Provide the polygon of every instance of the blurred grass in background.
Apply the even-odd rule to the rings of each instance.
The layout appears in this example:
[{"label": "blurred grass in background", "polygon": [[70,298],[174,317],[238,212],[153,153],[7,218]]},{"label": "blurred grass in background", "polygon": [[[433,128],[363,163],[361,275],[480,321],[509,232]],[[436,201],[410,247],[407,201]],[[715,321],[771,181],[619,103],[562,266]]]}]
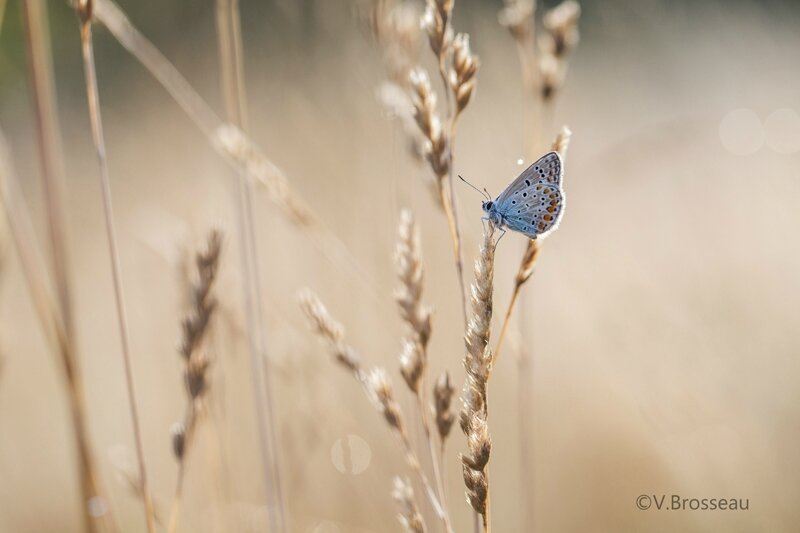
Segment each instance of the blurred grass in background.
[{"label": "blurred grass in background", "polygon": [[[535,439],[519,450],[513,357],[504,358],[492,379],[493,502],[496,531],[795,531],[799,520],[798,386],[797,302],[800,298],[800,152],[775,149],[800,136],[791,120],[779,130],[768,118],[778,109],[800,110],[799,5],[790,1],[678,2],[582,2],[581,40],[556,110],[554,128],[567,123],[574,133],[564,176],[568,205],[562,228],[549,240],[531,284],[526,324],[533,340],[532,421]],[[242,2],[247,83],[252,134],[375,282],[377,290],[341,258],[330,260],[310,238],[287,224],[263,197],[256,196],[256,222],[265,267],[263,295],[292,531],[396,531],[390,477],[404,470],[389,436],[352,381],[333,365],[308,331],[295,303],[296,290],[309,285],[321,294],[366,358],[395,370],[401,327],[392,307],[393,249],[399,208],[412,206],[420,221],[426,266],[426,300],[436,307],[431,354],[432,375],[445,368],[462,384],[460,319],[448,232],[423,183],[428,171],[407,159],[403,136],[384,115],[374,93],[382,75],[379,53],[358,27],[349,1]],[[180,362],[175,347],[183,304],[177,250],[195,247],[208,227],[218,223],[233,237],[230,171],[163,90],[100,26],[95,44],[128,299],[147,460],[155,499],[167,509],[175,476],[168,431],[184,407]],[[88,130],[76,16],[64,2],[48,2],[67,168],[70,248],[91,431],[107,486],[125,532],[143,529],[141,505],[115,477],[115,465],[133,449],[122,381],[93,150]],[[0,298],[0,531],[79,531],[80,518],[61,382],[35,319],[14,253],[4,254]],[[214,414],[224,461],[220,473],[204,468],[210,440],[199,439],[183,523],[187,531],[262,531],[264,516],[249,371],[237,308],[237,250],[229,237],[218,288],[226,316],[215,335]],[[460,126],[457,171],[496,195],[518,172],[523,150],[520,75],[513,43],[495,18],[500,2],[457,1],[456,20],[482,61],[476,98]],[[222,111],[212,2],[119,3],[129,16],[217,110]],[[41,236],[45,232],[18,1],[10,1],[0,34],[0,117]],[[635,509],[636,496],[649,493],[751,499],[748,512],[646,512]],[[498,249],[495,309],[505,309],[523,241],[509,234]],[[457,531],[470,531],[456,454],[464,448],[460,433],[449,446],[448,489]],[[480,240],[480,199],[472,190],[458,189],[469,265]],[[338,457],[344,445],[365,470],[343,474]],[[521,488],[529,490],[534,524],[522,523]],[[725,118],[742,107],[757,116],[756,127]],[[520,476],[519,453],[531,454],[533,471]]]}]

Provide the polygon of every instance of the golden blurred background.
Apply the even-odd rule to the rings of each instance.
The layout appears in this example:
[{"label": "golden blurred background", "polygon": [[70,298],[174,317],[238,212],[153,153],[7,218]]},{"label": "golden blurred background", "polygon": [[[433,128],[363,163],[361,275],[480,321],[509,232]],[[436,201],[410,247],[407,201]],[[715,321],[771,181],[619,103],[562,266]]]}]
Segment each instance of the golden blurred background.
[{"label": "golden blurred background", "polygon": [[[495,532],[799,531],[800,341],[800,208],[800,7],[795,1],[582,1],[581,36],[544,140],[566,124],[573,132],[563,184],[569,201],[561,227],[544,244],[522,313],[491,379],[491,502]],[[340,369],[310,332],[295,298],[307,286],[323,299],[367,362],[388,367],[409,417],[415,405],[396,371],[402,327],[391,296],[396,283],[392,257],[401,207],[412,207],[420,225],[425,265],[425,301],[435,308],[430,364],[433,377],[448,368],[458,390],[464,381],[461,315],[447,226],[428,190],[430,170],[409,158],[404,134],[383,110],[376,93],[385,76],[380,54],[346,0],[242,1],[245,72],[251,134],[327,228],[323,235],[296,228],[256,189],[254,201],[268,355],[289,531],[318,533],[400,531],[390,493],[392,476],[408,473],[390,433],[353,379]],[[243,331],[233,197],[235,175],[161,86],[98,24],[95,46],[146,463],[156,506],[166,513],[177,474],[168,431],[186,407],[177,344],[186,303],[181,266],[186,251],[200,247],[206,230],[218,225],[226,234],[217,294],[223,312],[213,331],[212,406],[189,462],[182,531],[264,531],[270,502],[262,482],[251,373]],[[105,488],[123,531],[144,531],[142,504],[118,474],[134,457],[94,149],[90,137],[77,18],[66,2],[47,2],[66,164],[69,255],[90,432]],[[80,498],[63,376],[37,320],[14,248],[4,230],[0,260],[0,532],[81,532]],[[514,41],[496,19],[502,2],[457,0],[453,24],[471,36],[472,50],[481,58],[477,92],[459,124],[454,170],[496,196],[520,171],[524,156],[523,93]],[[212,106],[223,115],[213,2],[123,2],[118,4]],[[46,242],[43,198],[19,2],[11,0],[0,28],[0,121],[43,247]],[[642,511],[636,505],[639,494],[750,500],[747,511]],[[509,232],[496,250],[495,332],[508,302],[525,239]],[[448,497],[456,531],[472,530],[457,453],[465,451],[463,435],[455,428],[445,456]],[[480,196],[458,184],[466,264],[471,265],[481,241]],[[525,349],[533,356],[532,372],[520,375],[513,352]],[[431,532],[438,528],[430,506],[422,504]],[[520,439],[520,419],[530,427],[530,438]],[[531,401],[519,410],[519,386]],[[423,65],[433,66],[426,43]],[[410,429],[421,444],[421,428]]]}]

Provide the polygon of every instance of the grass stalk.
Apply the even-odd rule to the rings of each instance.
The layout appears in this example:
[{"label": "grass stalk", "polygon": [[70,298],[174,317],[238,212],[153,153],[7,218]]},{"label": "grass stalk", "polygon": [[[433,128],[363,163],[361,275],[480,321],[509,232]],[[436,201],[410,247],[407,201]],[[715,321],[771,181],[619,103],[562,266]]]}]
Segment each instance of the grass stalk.
[{"label": "grass stalk", "polygon": [[76,8],[80,21],[80,35],[88,105],[92,134],[99,166],[103,201],[104,220],[111,264],[112,277],[121,344],[126,386],[134,437],[139,473],[142,489],[146,522],[148,533],[155,533],[155,519],[151,494],[149,488],[133,377],[128,324],[121,277],[121,270],[114,221],[109,172],[100,109],[92,39],[92,0],[88,0],[84,3],[78,4]]},{"label": "grass stalk", "polygon": [[467,438],[469,453],[461,455],[462,468],[467,500],[475,512],[483,517],[479,526],[487,533],[491,530],[491,505],[488,466],[492,445],[488,427],[488,383],[493,365],[493,354],[490,346],[491,324],[493,314],[495,231],[494,226],[490,221],[484,231],[484,238],[479,257],[475,263],[475,280],[472,285],[471,318],[465,333],[465,343],[466,351],[464,361],[467,376],[462,394],[462,406],[459,425]]},{"label": "grass stalk", "polygon": [[506,336],[517,301],[520,296],[522,286],[526,283],[531,276],[539,255],[540,245],[538,240],[529,238],[523,258],[515,278],[513,291],[495,347],[494,354],[494,360],[496,364],[499,357],[504,340]]},{"label": "grass stalk", "polygon": [[347,247],[332,230],[319,219],[308,205],[290,186],[287,178],[283,171],[264,155],[263,150],[238,128],[221,120],[199,94],[169,61],[130,21],[122,10],[111,0],[94,0],[94,17],[109,30],[113,36],[163,87],[204,135],[216,152],[228,163],[236,169],[245,169],[249,181],[257,185],[291,222],[301,228],[310,230],[305,233],[316,247],[328,258],[345,266],[369,287],[371,296],[380,301],[381,288],[372,275],[361,267]]},{"label": "grass stalk", "polygon": [[[71,313],[71,301],[65,235],[63,154],[56,107],[50,50],[50,40],[45,8],[41,0],[27,0],[22,3],[23,20],[28,54],[29,77],[35,109],[39,154],[43,181],[53,274],[56,286],[58,313],[63,331],[60,335],[63,343],[60,349],[69,391],[71,413],[79,458],[79,466],[83,500],[82,513],[87,531],[116,530],[110,511],[94,516],[90,511],[89,504],[102,502],[98,509],[106,508],[108,500],[102,493],[87,432],[82,384],[78,367],[76,342]],[[0,8],[0,25],[5,9],[5,1]],[[45,281],[41,279],[35,283],[40,286]]]},{"label": "grass stalk", "polygon": [[[252,194],[245,170],[238,168],[235,208],[237,215],[237,233],[243,266],[242,289],[245,302],[251,358],[251,371],[253,375],[256,398],[256,414],[258,418],[259,440],[264,472],[264,485],[269,497],[273,499],[273,508],[270,513],[270,531],[284,532],[287,528],[285,506],[281,478],[274,401],[270,384],[270,372],[264,336],[264,320],[261,296],[260,269],[252,204]],[[248,131],[246,93],[244,79],[243,47],[238,0],[216,0],[216,17],[219,52],[222,73],[221,80],[227,119],[247,135]]]},{"label": "grass stalk", "polygon": [[26,204],[19,190],[17,179],[14,173],[4,136],[0,133],[0,200],[6,213],[9,229],[17,251],[33,305],[50,345],[59,355],[67,388],[73,435],[78,461],[81,492],[81,509],[85,530],[91,533],[117,531],[117,526],[108,506],[108,500],[102,490],[89,437],[83,388],[74,341],[67,336],[59,305],[51,291],[46,270],[42,265],[41,254],[36,247],[36,237]]},{"label": "grass stalk", "polygon": [[[170,509],[166,533],[176,533],[182,509],[183,499],[183,492],[185,477],[188,461],[187,445],[193,441],[196,427],[197,417],[197,412],[190,404],[187,408],[180,434],[181,443],[181,447],[177,473],[172,502]],[[174,443],[177,435],[173,432],[173,441]]]},{"label": "grass stalk", "polygon": [[405,461],[410,470],[418,477],[435,512],[447,533],[453,533],[452,525],[446,508],[437,496],[436,491],[422,468],[416,452],[410,441],[406,427],[405,418],[396,401],[391,382],[383,368],[368,369],[364,367],[358,354],[346,341],[343,327],[332,317],[319,299],[312,292],[305,290],[299,296],[300,305],[318,336],[324,341],[336,362],[350,373],[361,386],[367,396],[388,424],[402,451]]},{"label": "grass stalk", "polygon": [[[446,492],[440,457],[437,448],[434,435],[431,430],[427,406],[422,391],[422,386],[417,395],[418,408],[428,446],[428,447],[436,484],[438,498],[443,508],[447,509],[447,503]],[[421,384],[424,388],[424,379]]]},{"label": "grass stalk", "polygon": [[[418,412],[425,436],[436,483],[438,499],[446,511],[445,487],[441,471],[441,463],[431,426],[427,399],[428,345],[432,331],[432,312],[422,302],[424,272],[419,232],[411,210],[402,210],[395,253],[396,272],[400,283],[395,292],[395,297],[402,320],[406,323],[407,332],[403,340],[404,348],[400,358],[401,373],[409,389],[415,397]],[[442,401],[436,397],[436,416],[446,417],[449,404],[442,406]],[[434,387],[433,394],[441,396],[440,387]],[[446,436],[449,427],[444,431],[439,432],[443,440]]]},{"label": "grass stalk", "polygon": [[189,285],[191,307],[182,320],[182,337],[178,347],[184,367],[183,379],[187,397],[186,410],[183,421],[174,424],[171,431],[173,452],[178,462],[178,470],[174,495],[168,525],[168,533],[176,533],[183,499],[184,481],[189,452],[193,448],[195,432],[199,417],[205,408],[210,382],[208,375],[211,362],[206,354],[205,339],[209,336],[216,313],[218,303],[213,294],[213,287],[218,274],[223,241],[222,233],[216,229],[209,232],[205,249],[196,253],[194,257],[194,265],[196,272]]},{"label": "grass stalk", "polygon": [[467,311],[466,286],[464,281],[462,241],[453,178],[454,173],[453,166],[456,123],[459,115],[454,110],[452,91],[452,86],[448,78],[446,70],[446,48],[443,48],[438,58],[438,70],[444,88],[445,98],[446,121],[449,125],[449,139],[447,156],[449,161],[446,179],[440,187],[441,200],[447,220],[452,242],[456,270],[458,278],[463,322],[466,327],[468,318]]},{"label": "grass stalk", "polygon": [[29,72],[36,117],[39,153],[43,182],[54,276],[60,310],[68,338],[74,338],[71,311],[71,297],[69,287],[69,274],[66,247],[66,221],[64,205],[65,180],[63,166],[63,151],[60,134],[60,128],[56,108],[55,91],[50,53],[50,41],[45,9],[42,0],[26,0],[22,3],[28,53]]}]

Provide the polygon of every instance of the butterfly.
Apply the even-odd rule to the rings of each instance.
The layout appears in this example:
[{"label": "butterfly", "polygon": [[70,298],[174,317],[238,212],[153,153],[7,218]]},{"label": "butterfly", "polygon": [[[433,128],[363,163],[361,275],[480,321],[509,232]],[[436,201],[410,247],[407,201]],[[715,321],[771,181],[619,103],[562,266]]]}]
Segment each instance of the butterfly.
[{"label": "butterfly", "polygon": [[524,171],[494,200],[486,193],[488,200],[482,202],[482,208],[485,213],[484,220],[488,220],[501,229],[507,228],[525,235],[532,239],[545,236],[557,228],[563,214],[565,203],[565,196],[561,187],[563,176],[563,164],[559,154],[553,151],[540,158]]}]

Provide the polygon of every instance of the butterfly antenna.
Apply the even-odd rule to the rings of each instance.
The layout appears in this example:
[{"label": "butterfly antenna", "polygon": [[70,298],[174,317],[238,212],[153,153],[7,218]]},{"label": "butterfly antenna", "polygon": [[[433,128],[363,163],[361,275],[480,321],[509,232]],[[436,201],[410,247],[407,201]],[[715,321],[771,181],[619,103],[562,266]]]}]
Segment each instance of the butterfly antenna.
[{"label": "butterfly antenna", "polygon": [[491,201],[491,197],[485,189],[482,191],[473,185],[465,179],[460,175],[457,176],[465,183],[483,195],[485,194],[487,197],[487,199]]}]

